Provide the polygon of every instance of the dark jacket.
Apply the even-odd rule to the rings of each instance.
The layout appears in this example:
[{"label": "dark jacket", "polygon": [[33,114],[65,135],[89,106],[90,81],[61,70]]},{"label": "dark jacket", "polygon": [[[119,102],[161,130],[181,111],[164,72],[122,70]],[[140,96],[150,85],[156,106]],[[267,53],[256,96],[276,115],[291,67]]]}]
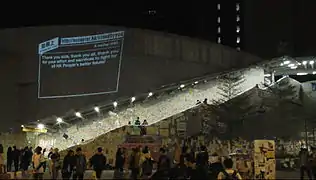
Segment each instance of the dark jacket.
[{"label": "dark jacket", "polygon": [[71,172],[73,171],[76,164],[76,160],[75,156],[71,156],[67,155],[64,157],[62,171],[65,172]]},{"label": "dark jacket", "polygon": [[118,153],[116,156],[115,164],[115,168],[118,169],[125,167],[124,166],[125,160],[122,153]]},{"label": "dark jacket", "polygon": [[171,163],[169,157],[166,155],[161,155],[159,158],[157,168],[158,171],[162,171],[167,170],[171,168]]},{"label": "dark jacket", "polygon": [[106,157],[102,154],[100,154],[96,153],[98,154],[93,155],[90,160],[90,163],[93,168],[93,169],[98,170],[103,170],[105,168],[106,162]]},{"label": "dark jacket", "polygon": [[87,166],[86,159],[85,155],[81,154],[82,155],[75,155],[75,159],[76,161],[75,166],[75,170],[77,174],[84,174],[85,171]]}]

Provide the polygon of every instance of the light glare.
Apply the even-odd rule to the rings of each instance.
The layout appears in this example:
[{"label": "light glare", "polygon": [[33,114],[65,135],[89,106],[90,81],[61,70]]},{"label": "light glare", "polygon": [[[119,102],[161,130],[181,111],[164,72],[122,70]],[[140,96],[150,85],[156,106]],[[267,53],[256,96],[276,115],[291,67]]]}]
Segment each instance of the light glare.
[{"label": "light glare", "polygon": [[136,97],[132,97],[131,100],[131,102],[134,102],[136,99]]},{"label": "light glare", "polygon": [[37,127],[39,129],[44,129],[45,128],[44,124],[38,124]]},{"label": "light glare", "polygon": [[99,113],[100,111],[99,107],[95,107],[94,110]]},{"label": "light glare", "polygon": [[117,107],[118,103],[115,101],[114,103],[113,101],[113,106],[116,107]]},{"label": "light glare", "polygon": [[63,122],[62,118],[58,117],[56,120],[58,124],[59,123]]},{"label": "light glare", "polygon": [[82,117],[81,113],[80,112],[76,112],[75,115],[80,118]]},{"label": "light glare", "polygon": [[148,97],[150,97],[154,94],[152,92],[149,92]]}]

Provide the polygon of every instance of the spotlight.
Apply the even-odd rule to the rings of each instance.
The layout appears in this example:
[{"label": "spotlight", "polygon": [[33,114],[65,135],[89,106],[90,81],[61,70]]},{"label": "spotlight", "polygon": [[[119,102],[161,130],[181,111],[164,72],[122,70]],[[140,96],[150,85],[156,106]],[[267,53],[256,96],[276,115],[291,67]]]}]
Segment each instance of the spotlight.
[{"label": "spotlight", "polygon": [[148,97],[154,96],[153,95],[153,93],[151,92],[149,92]]},{"label": "spotlight", "polygon": [[289,64],[290,64],[290,61],[284,61],[283,64],[286,64],[284,65]]},{"label": "spotlight", "polygon": [[98,114],[100,111],[99,107],[94,107],[94,109]]},{"label": "spotlight", "polygon": [[198,84],[198,81],[195,81],[194,84]]},{"label": "spotlight", "polygon": [[116,108],[118,104],[116,101],[114,103],[113,101],[113,106]]},{"label": "spotlight", "polygon": [[62,118],[59,117],[56,119],[57,123],[62,123],[63,122]]},{"label": "spotlight", "polygon": [[76,112],[75,115],[76,117],[81,118],[82,118],[82,116],[80,112]]},{"label": "spotlight", "polygon": [[21,128],[24,128],[24,125],[21,125]]},{"label": "spotlight", "polygon": [[39,124],[38,123],[37,128],[41,130],[45,128],[44,124]]},{"label": "spotlight", "polygon": [[131,98],[131,102],[133,102],[137,99],[134,97],[133,97]]},{"label": "spotlight", "polygon": [[184,88],[186,86],[182,84],[181,83],[180,88]]}]

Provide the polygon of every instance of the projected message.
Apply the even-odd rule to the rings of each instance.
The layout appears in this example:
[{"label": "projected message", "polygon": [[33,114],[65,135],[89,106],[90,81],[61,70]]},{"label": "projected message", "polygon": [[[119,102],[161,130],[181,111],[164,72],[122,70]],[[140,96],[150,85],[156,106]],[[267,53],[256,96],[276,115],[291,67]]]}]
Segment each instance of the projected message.
[{"label": "projected message", "polygon": [[124,35],[123,31],[116,32],[96,35],[76,37],[56,38],[50,40],[39,44],[38,55],[39,53],[39,75],[38,98],[54,98],[69,97],[93,95],[118,92],[120,69],[122,54]]}]

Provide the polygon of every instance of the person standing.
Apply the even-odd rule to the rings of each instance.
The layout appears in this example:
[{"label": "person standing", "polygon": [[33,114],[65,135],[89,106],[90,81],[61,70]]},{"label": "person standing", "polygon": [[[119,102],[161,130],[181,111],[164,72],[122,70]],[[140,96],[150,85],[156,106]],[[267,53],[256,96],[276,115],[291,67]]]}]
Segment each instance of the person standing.
[{"label": "person standing", "polygon": [[6,170],[4,160],[4,151],[3,146],[4,145],[0,144],[0,173],[5,173]]},{"label": "person standing", "polygon": [[116,153],[115,164],[114,179],[122,179],[124,175],[124,173],[123,169],[125,161],[123,149],[119,148],[118,148]]},{"label": "person standing", "polygon": [[75,164],[73,178],[73,180],[83,180],[85,171],[87,166],[86,160],[86,156],[82,153],[82,149],[79,147],[76,149],[75,162],[76,160]]},{"label": "person standing", "polygon": [[61,169],[60,156],[58,148],[55,148],[53,154],[51,156],[51,178],[55,180],[58,178],[58,174],[60,169]]},{"label": "person standing", "polygon": [[97,153],[91,157],[90,162],[90,164],[93,168],[96,174],[96,178],[99,179],[100,179],[102,175],[102,171],[104,170],[106,163],[106,158],[103,153],[103,151],[101,147],[100,146],[97,150]]},{"label": "person standing", "polygon": [[307,148],[303,147],[302,147],[299,153],[300,170],[300,178],[303,179],[304,179],[304,176],[305,172],[306,172],[309,179],[312,179],[312,175],[310,167],[309,158],[309,153]]},{"label": "person standing", "polygon": [[69,150],[66,156],[64,157],[62,171],[62,176],[63,180],[69,180],[71,176],[75,166],[76,160],[74,156],[74,152],[73,150]]},{"label": "person standing", "polygon": [[32,159],[32,155],[30,158],[29,156],[30,156],[29,152],[29,148],[27,147],[25,147],[21,158],[21,163],[23,172],[23,176],[25,176],[29,166],[30,166],[30,160]]},{"label": "person standing", "polygon": [[20,151],[15,147],[17,146],[13,146],[13,150],[12,154],[14,165],[15,171],[16,173],[19,169],[19,165],[20,155]]},{"label": "person standing", "polygon": [[233,168],[233,160],[231,159],[225,159],[223,163],[225,168],[223,171],[219,173],[217,178],[218,180],[227,179],[232,179],[241,180],[242,178],[239,173],[235,170]]},{"label": "person standing", "polygon": [[12,171],[13,157],[12,147],[10,147],[12,146],[8,147],[7,152],[7,172],[11,172]]},{"label": "person standing", "polygon": [[45,160],[43,154],[41,153],[42,149],[41,147],[37,147],[35,150],[35,155],[34,153],[32,157],[33,171],[33,179],[36,180],[42,180],[43,178],[44,170],[43,166],[45,162]]}]

